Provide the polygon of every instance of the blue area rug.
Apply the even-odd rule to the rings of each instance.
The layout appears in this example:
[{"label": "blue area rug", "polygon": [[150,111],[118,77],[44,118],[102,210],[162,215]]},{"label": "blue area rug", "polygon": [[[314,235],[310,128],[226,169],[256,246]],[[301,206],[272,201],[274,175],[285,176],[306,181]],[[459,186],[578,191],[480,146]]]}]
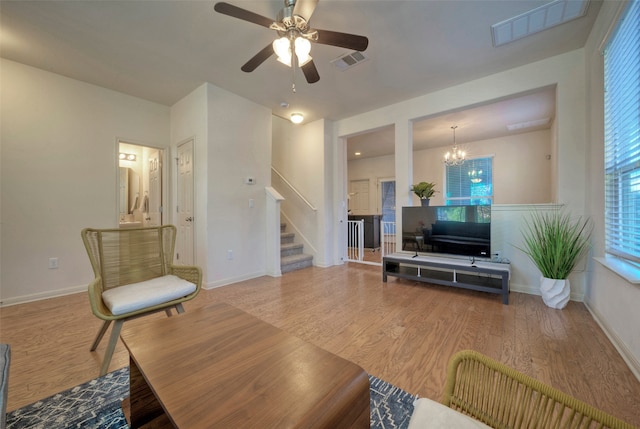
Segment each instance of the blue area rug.
[{"label": "blue area rug", "polygon": [[[61,429],[80,428],[103,429],[128,429],[127,424],[121,409],[121,402],[129,393],[129,377],[128,366],[88,382],[11,412],[7,416],[7,429]],[[417,397],[370,375],[371,429],[401,429],[407,427],[413,408],[413,402]]]}]

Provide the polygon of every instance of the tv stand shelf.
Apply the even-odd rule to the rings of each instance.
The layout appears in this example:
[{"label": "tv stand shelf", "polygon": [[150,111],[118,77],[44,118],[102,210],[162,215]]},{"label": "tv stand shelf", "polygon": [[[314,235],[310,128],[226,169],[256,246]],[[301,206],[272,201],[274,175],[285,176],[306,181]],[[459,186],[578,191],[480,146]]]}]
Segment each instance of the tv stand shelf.
[{"label": "tv stand shelf", "polygon": [[508,304],[510,269],[510,263],[504,263],[481,261],[472,262],[472,260],[441,257],[435,257],[405,253],[394,253],[383,257],[383,282],[387,282],[387,277],[390,276],[435,284],[455,287],[497,294],[501,294],[503,304]]}]

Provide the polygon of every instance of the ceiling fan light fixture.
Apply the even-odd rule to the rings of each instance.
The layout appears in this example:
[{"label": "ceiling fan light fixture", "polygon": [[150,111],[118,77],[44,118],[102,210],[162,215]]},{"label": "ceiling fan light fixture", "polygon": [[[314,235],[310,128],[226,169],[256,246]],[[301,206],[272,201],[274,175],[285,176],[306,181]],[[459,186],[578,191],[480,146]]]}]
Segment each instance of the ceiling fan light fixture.
[{"label": "ceiling fan light fixture", "polygon": [[[286,37],[282,37],[275,40],[272,45],[278,61],[290,67],[292,64],[292,53],[290,40]],[[302,37],[296,37],[293,41],[295,53],[297,58],[298,66],[303,66],[312,60],[312,57],[310,56],[311,44],[308,40]]]},{"label": "ceiling fan light fixture", "polygon": [[303,114],[301,113],[292,113],[291,116],[291,122],[295,124],[299,124],[303,122],[304,118]]},{"label": "ceiling fan light fixture", "polygon": [[274,51],[277,56],[277,60],[286,65],[291,67],[291,55],[290,42],[287,37],[282,37],[274,41],[272,45]]},{"label": "ceiling fan light fixture", "polygon": [[306,39],[302,37],[297,37],[294,42],[295,46],[295,51],[298,61],[299,66],[302,66],[308,63],[312,59],[310,55],[311,43]]}]

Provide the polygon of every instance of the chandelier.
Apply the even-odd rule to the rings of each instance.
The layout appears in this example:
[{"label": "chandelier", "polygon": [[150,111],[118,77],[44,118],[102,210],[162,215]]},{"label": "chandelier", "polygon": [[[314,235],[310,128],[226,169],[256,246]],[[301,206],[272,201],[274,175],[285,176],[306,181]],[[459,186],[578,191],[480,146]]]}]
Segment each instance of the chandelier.
[{"label": "chandelier", "polygon": [[455,136],[455,131],[458,126],[452,126],[453,132],[453,146],[451,151],[445,154],[444,161],[445,165],[450,166],[455,166],[463,164],[465,160],[465,152],[459,149],[456,143]]}]

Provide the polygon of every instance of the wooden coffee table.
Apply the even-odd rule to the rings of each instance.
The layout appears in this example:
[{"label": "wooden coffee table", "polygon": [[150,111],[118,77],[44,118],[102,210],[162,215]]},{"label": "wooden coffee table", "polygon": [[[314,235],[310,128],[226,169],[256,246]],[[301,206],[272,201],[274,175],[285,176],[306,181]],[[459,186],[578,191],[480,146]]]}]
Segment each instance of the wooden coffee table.
[{"label": "wooden coffee table", "polygon": [[124,325],[121,337],[130,354],[130,427],[223,428],[369,428],[370,414],[369,379],[362,368],[307,342],[301,340],[228,304],[219,303],[167,318],[139,319]]}]

